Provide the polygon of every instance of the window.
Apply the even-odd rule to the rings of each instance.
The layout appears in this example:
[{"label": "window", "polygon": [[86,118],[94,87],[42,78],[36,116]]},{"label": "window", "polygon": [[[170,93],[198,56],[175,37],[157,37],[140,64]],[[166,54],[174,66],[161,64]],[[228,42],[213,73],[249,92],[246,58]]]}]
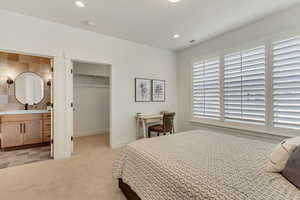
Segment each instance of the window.
[{"label": "window", "polygon": [[[193,120],[219,126],[271,133],[285,134],[289,136],[293,136],[299,132],[300,128],[300,36],[274,42],[266,42],[260,46],[250,49],[227,54],[219,58],[215,58],[194,63],[192,67],[192,112]],[[205,119],[210,117],[210,120]]]},{"label": "window", "polygon": [[240,122],[244,122],[261,125],[265,125],[265,46],[261,46],[254,49],[244,51],[230,54],[224,57],[224,116],[225,120]]},{"label": "window", "polygon": [[273,121],[274,127],[300,129],[300,37],[296,37],[290,39],[273,43]]},{"label": "window", "polygon": [[192,93],[193,95],[192,100],[193,102],[192,107],[193,117],[197,118],[202,117],[217,119],[219,119],[220,115],[220,90],[219,75],[219,71],[220,63],[219,58],[215,58],[200,62],[198,62],[193,64],[192,75],[192,86],[193,88]]}]

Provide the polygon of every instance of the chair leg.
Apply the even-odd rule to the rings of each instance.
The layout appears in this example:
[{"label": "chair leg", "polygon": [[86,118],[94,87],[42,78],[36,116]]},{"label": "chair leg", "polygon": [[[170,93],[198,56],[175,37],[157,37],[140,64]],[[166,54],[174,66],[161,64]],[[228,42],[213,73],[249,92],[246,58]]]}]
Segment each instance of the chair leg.
[{"label": "chair leg", "polygon": [[157,136],[160,136],[159,132],[157,132]]},{"label": "chair leg", "polygon": [[148,137],[151,138],[151,131],[152,130],[148,129]]}]

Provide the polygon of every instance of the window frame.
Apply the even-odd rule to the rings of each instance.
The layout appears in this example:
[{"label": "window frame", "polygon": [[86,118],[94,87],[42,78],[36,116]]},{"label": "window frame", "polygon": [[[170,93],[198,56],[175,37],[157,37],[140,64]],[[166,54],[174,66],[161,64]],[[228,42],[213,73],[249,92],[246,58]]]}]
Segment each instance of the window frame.
[{"label": "window frame", "polygon": [[[281,43],[286,41],[295,39],[299,40],[300,38],[300,34],[297,35],[293,35],[292,37],[286,37],[286,38],[273,41],[272,41],[271,45],[272,51],[273,49],[271,57],[272,56],[273,58],[275,51],[274,53],[274,49],[276,45],[275,43]],[[272,114],[273,123],[273,127],[274,129],[283,130],[298,130],[298,132],[300,132],[300,128],[295,129],[291,128],[288,128],[280,127],[280,125],[276,124],[278,125],[277,127],[275,126],[276,122],[276,118],[274,114],[274,106],[272,109],[273,113]],[[272,65],[272,78],[275,78],[273,77],[274,73],[274,70],[276,67],[276,65],[274,69],[274,64],[273,62]],[[272,94],[273,106],[274,104],[274,96],[275,96],[273,88],[272,89]],[[300,64],[298,67],[298,64],[296,70],[300,70]],[[291,47],[295,45],[290,45],[286,47]],[[297,59],[299,59],[300,58],[297,54]],[[299,43],[296,45],[299,46]],[[279,61],[277,60],[277,62],[281,62]],[[297,51],[299,51],[298,49]],[[279,56],[278,54],[277,56]],[[285,57],[284,59],[286,59]],[[291,59],[290,57],[289,59]],[[289,65],[288,63],[287,65]],[[272,86],[274,86],[273,84]],[[276,52],[276,49],[275,50]],[[278,71],[277,72],[278,74]]]},{"label": "window frame", "polygon": [[[225,70],[225,58],[233,54],[236,54],[240,56],[240,61],[241,61],[240,65],[241,71],[242,69],[241,75],[241,79],[245,78],[245,76],[243,74],[243,70],[245,66],[244,67],[243,62],[244,56],[243,58],[244,53],[248,51],[252,51],[259,48],[263,48],[264,50],[264,93],[266,96],[266,88],[267,90],[266,81],[266,70],[267,66],[266,65],[267,61],[266,52],[267,52],[266,45],[258,45],[258,46],[251,48],[245,49],[240,51],[236,51],[229,54],[226,54],[223,58],[223,65],[224,73],[223,75],[224,83],[223,87],[224,91],[224,96],[225,94],[225,81],[226,77]],[[245,120],[242,118],[238,119],[237,117],[236,122],[236,123],[247,124],[247,125],[251,124],[255,124],[255,125],[260,127],[266,125],[266,106],[267,108],[266,102],[266,98],[265,96],[264,103],[264,107],[265,111],[264,116],[264,121],[261,121],[260,123],[262,124],[258,124],[260,122],[254,120]],[[224,108],[224,121],[235,121],[234,119],[230,119],[230,117],[226,116],[225,113],[225,102],[226,104],[225,98],[223,102]],[[244,83],[245,82],[241,81],[241,98],[243,98],[243,89]],[[246,101],[242,100],[240,105],[241,107],[241,113],[244,113],[243,112],[244,102]],[[242,117],[243,114],[241,114]]]},{"label": "window frame", "polygon": [[[212,124],[217,123],[221,120],[222,114],[221,106],[222,102],[220,100],[220,116],[219,120],[217,119],[206,118],[204,117],[199,118],[195,118],[193,114],[193,68],[195,63],[211,59],[212,58],[219,58],[219,62],[220,64],[219,69],[219,73],[220,73],[222,66],[221,60],[222,60],[220,55],[216,53],[217,54],[208,54],[204,56],[196,58],[191,60],[189,64],[190,65],[189,70],[190,79],[189,96],[190,97],[189,104],[190,121],[198,121],[201,123]],[[222,88],[221,82],[220,83],[220,88]],[[219,76],[219,81],[221,81],[221,80]],[[220,97],[222,96],[220,92]]]},{"label": "window frame", "polygon": [[[219,70],[218,68],[219,76],[218,74],[219,83],[219,92],[221,89],[222,88],[221,86],[220,75],[221,65],[220,60],[221,62],[220,56],[216,56],[214,57],[210,57],[205,59],[194,61],[196,62],[191,62],[191,95],[191,114],[193,118],[198,119],[199,117],[194,117],[194,102],[193,104],[194,98],[194,93],[193,76],[194,66],[196,63],[200,63],[202,62],[204,63],[209,60],[215,59],[219,61]],[[208,121],[219,121],[221,118],[222,113],[221,112],[221,100],[220,98],[219,101],[219,106],[220,104],[219,111],[219,115],[218,119],[216,119],[204,116],[200,117],[200,118],[200,119],[204,119]],[[219,98],[222,97],[221,96],[220,92],[219,93]],[[205,67],[205,64],[204,65]]]},{"label": "window frame", "polygon": [[[190,65],[190,118],[189,123],[195,124],[212,125],[221,128],[225,128],[235,129],[241,131],[247,131],[272,135],[291,137],[299,136],[300,129],[293,129],[274,127],[273,122],[273,53],[272,48],[273,42],[286,39],[300,35],[300,30],[299,33],[290,33],[280,34],[275,37],[259,40],[233,48],[229,49],[225,49],[215,54],[208,55],[191,60]],[[224,118],[224,59],[225,55],[236,52],[258,47],[259,46],[265,46],[265,113],[265,125],[258,125],[246,123],[226,121]],[[220,68],[219,70],[220,92],[220,119],[195,118],[193,115],[193,84],[192,80],[193,72],[193,64],[198,61],[203,61],[215,57],[219,57]]]}]

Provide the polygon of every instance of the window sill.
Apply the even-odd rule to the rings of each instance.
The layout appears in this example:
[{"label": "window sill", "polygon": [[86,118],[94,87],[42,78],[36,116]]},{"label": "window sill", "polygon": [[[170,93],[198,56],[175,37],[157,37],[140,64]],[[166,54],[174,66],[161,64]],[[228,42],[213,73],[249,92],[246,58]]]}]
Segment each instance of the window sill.
[{"label": "window sill", "polygon": [[233,129],[241,133],[243,133],[243,131],[252,132],[258,134],[264,134],[265,136],[290,137],[299,137],[300,135],[300,131],[298,130],[289,129],[275,128],[270,128],[269,130],[264,126],[255,125],[244,123],[231,122],[215,120],[211,119],[191,119],[190,121],[191,123],[207,125],[208,126],[213,126],[217,128],[232,129]]}]

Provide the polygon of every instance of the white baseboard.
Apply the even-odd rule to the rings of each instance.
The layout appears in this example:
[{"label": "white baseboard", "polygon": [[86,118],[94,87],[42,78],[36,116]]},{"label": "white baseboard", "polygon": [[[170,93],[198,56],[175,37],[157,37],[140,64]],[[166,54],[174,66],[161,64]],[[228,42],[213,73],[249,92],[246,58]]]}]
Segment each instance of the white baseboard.
[{"label": "white baseboard", "polygon": [[68,153],[66,152],[62,152],[58,154],[54,154],[53,160],[54,159],[55,160],[59,160],[69,158],[71,155]]},{"label": "white baseboard", "polygon": [[74,133],[74,137],[90,136],[95,135],[100,135],[109,133],[109,130],[87,130],[89,131],[75,132]]}]

